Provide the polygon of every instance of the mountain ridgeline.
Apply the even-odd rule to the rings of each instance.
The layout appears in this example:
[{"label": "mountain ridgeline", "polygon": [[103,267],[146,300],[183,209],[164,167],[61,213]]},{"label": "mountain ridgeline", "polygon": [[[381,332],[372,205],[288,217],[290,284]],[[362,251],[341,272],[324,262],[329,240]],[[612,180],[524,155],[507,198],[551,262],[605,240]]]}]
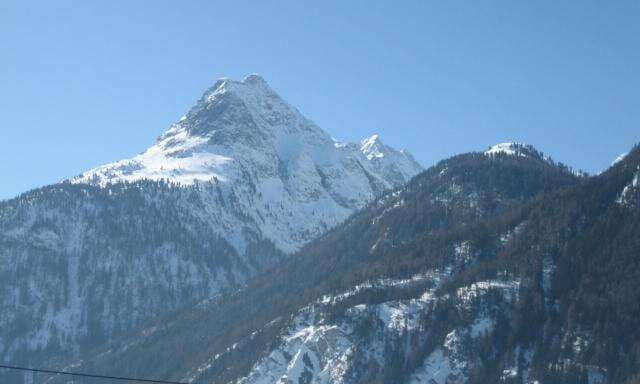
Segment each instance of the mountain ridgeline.
[{"label": "mountain ridgeline", "polygon": [[207,383],[636,383],[640,358],[638,267],[640,210],[640,149],[636,148],[600,176],[583,177],[527,146],[512,144],[497,146],[484,153],[463,154],[444,161],[415,177],[405,186],[379,198],[290,257],[248,280],[243,288],[147,323],[86,356],[74,369],[97,372],[125,372]]},{"label": "mountain ridgeline", "polygon": [[[423,171],[410,154],[385,146],[376,135],[355,144],[337,142],[283,100],[258,76],[252,75],[242,81],[222,80],[209,89],[189,112],[160,137],[154,145],[134,158],[98,167],[66,182],[32,191],[0,204],[0,299],[5,311],[0,312],[0,355],[6,363],[41,364],[70,371],[215,384],[424,383],[587,383],[640,383],[640,152],[638,145],[602,174],[587,176],[558,163],[526,144],[502,143],[486,151],[453,156]],[[3,372],[0,382],[92,383],[91,379]]]}]

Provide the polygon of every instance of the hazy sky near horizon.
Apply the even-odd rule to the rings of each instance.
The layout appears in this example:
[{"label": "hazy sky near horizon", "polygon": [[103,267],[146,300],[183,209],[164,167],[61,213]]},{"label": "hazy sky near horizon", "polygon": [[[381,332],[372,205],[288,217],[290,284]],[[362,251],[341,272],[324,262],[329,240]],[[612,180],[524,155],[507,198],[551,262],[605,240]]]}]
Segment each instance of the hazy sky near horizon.
[{"label": "hazy sky near horizon", "polygon": [[0,200],[35,187],[60,181],[96,166],[135,155],[154,142],[155,138],[188,109],[219,76],[240,79],[249,73],[259,73],[287,100],[335,137],[350,142],[378,132],[385,143],[409,150],[425,167],[459,152],[482,150],[495,143],[510,141],[527,142],[559,161],[592,173],[600,171],[640,139],[640,2],[636,1],[389,1],[259,1],[3,1],[0,5],[0,110],[2,114],[0,162]]}]

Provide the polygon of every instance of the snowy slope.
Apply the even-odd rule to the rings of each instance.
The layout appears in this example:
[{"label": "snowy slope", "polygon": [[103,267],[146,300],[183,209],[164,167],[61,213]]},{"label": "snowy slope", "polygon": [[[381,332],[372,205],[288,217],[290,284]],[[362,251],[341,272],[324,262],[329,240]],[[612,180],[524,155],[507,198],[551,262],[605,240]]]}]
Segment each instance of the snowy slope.
[{"label": "snowy slope", "polygon": [[[320,383],[324,384],[352,382],[351,376],[364,366],[372,364],[381,369],[389,359],[389,349],[386,344],[394,342],[405,332],[418,331],[417,327],[421,313],[434,304],[435,287],[427,289],[417,297],[406,301],[389,301],[375,305],[357,304],[346,309],[345,317],[335,322],[327,321],[325,311],[356,295],[384,290],[392,287],[396,289],[432,283],[437,287],[441,279],[447,276],[450,271],[433,271],[432,273],[417,275],[409,279],[397,280],[386,279],[357,286],[348,291],[336,295],[326,296],[321,300],[301,310],[290,322],[278,345],[254,366],[248,376],[237,381],[242,384],[295,383]],[[367,340],[361,340],[356,329],[362,320],[370,317],[375,328],[367,330],[369,336]]]},{"label": "snowy slope", "polygon": [[[380,379],[398,356],[416,356],[415,367],[405,378],[397,377],[383,382],[429,383],[433,384],[466,383],[476,361],[477,351],[474,344],[478,339],[492,333],[496,322],[495,306],[492,313],[485,297],[490,294],[498,294],[505,298],[501,310],[511,307],[517,299],[519,282],[515,280],[497,280],[483,281],[459,288],[453,297],[438,295],[438,287],[451,276],[452,268],[441,271],[436,270],[404,280],[383,280],[356,287],[347,292],[328,297],[301,310],[289,323],[278,344],[256,363],[247,376],[238,380],[238,384],[301,383],[329,384],[334,383],[359,383],[367,381],[366,376],[369,372],[376,372],[375,377]],[[361,303],[348,306],[344,311],[344,315],[336,320],[329,320],[327,313],[347,298],[370,295],[392,289],[406,289],[415,288],[416,296],[407,299],[386,301],[376,304]],[[468,320],[460,325],[429,324],[441,307],[452,303]],[[428,327],[444,327],[444,336],[440,341],[428,340],[432,330]],[[434,345],[426,350],[418,352],[419,345]],[[368,328],[362,329],[362,324],[368,324]]]}]

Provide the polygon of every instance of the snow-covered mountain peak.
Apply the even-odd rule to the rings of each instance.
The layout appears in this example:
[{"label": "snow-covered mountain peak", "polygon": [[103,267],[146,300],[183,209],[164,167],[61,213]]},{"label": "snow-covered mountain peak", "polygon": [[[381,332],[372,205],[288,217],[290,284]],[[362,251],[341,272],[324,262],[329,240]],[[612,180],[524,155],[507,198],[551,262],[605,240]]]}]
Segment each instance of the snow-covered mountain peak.
[{"label": "snow-covered mountain peak", "polygon": [[252,217],[260,228],[261,235],[273,241],[279,249],[289,252],[346,217],[386,190],[399,187],[423,169],[409,154],[382,144],[376,135],[359,144],[339,144],[318,126],[285,101],[259,75],[249,75],[241,81],[222,79],[209,88],[189,112],[159,137],[155,144],[137,156],[95,168],[73,179],[74,183],[86,183],[103,186],[116,183],[143,180],[162,180],[184,185],[206,182],[213,182],[240,205],[235,208]]},{"label": "snow-covered mountain peak", "polygon": [[407,152],[396,150],[383,144],[376,134],[363,141],[359,147],[352,145],[339,145],[323,130],[280,97],[263,78],[255,74],[250,74],[241,81],[224,78],[219,80],[207,90],[190,111],[161,135],[154,145],[133,158],[101,166],[76,177],[73,181],[103,185],[123,181],[129,182],[142,179],[165,180],[182,184],[192,184],[197,181],[242,179],[239,167],[251,167],[253,172],[270,169],[279,164],[278,169],[271,171],[288,178],[298,163],[307,163],[319,169],[341,162],[357,160],[374,168],[373,173],[385,172],[384,168],[391,168],[391,180],[385,175],[380,174],[380,184],[386,188],[396,185],[423,169]]},{"label": "snow-covered mountain peak", "polygon": [[375,134],[361,141],[359,150],[368,160],[374,169],[387,175],[387,179],[392,181],[395,184],[403,184],[401,180],[405,179],[404,175],[409,174],[418,174],[422,169],[419,163],[415,160],[411,154],[404,150],[397,150],[383,143],[378,134]]},{"label": "snow-covered mountain peak", "polygon": [[233,93],[242,98],[273,96],[277,96],[275,92],[261,76],[257,74],[249,74],[240,81],[228,78],[221,78],[216,81],[213,86],[206,91],[200,101],[210,102],[215,100],[215,96],[229,92]]},{"label": "snow-covered mountain peak", "polygon": [[211,134],[216,130],[222,128],[232,128],[230,124],[222,125],[220,120],[233,121],[248,128],[252,121],[272,126],[282,122],[294,120],[301,117],[300,113],[292,106],[285,102],[268,84],[263,78],[256,74],[252,74],[245,77],[242,81],[238,81],[226,78],[219,79],[212,87],[205,91],[203,95],[196,104],[179,123],[186,129],[201,135]]},{"label": "snow-covered mountain peak", "polygon": [[251,84],[262,86],[268,86],[268,84],[264,78],[260,75],[256,73],[246,75],[242,81],[242,83]]},{"label": "snow-covered mountain peak", "polygon": [[507,142],[494,145],[484,152],[485,155],[490,156],[498,154],[503,154],[515,156],[520,157],[540,157],[540,153],[532,146],[528,144],[512,142]]}]

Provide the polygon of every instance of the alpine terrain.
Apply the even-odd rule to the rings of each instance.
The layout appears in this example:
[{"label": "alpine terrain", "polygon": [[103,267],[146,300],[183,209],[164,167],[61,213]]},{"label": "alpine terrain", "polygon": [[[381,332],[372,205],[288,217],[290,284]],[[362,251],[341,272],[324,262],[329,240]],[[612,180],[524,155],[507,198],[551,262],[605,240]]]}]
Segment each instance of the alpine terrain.
[{"label": "alpine terrain", "polygon": [[[33,190],[0,204],[0,362],[25,365],[40,365],[52,358],[74,358],[154,318],[243,287],[248,278],[271,267],[336,225],[383,193],[399,187],[423,169],[408,153],[394,150],[373,136],[358,143],[339,143],[280,97],[261,77],[252,74],[241,81],[223,79],[207,90],[192,109],[158,138],[155,144],[135,157],[92,169],[67,181]],[[23,376],[10,374],[11,381],[19,382]]]},{"label": "alpine terrain", "polygon": [[[438,163],[399,188],[380,197],[297,252],[248,279],[244,286],[152,320],[85,354],[82,360],[59,360],[58,366],[72,371],[127,374],[174,379],[192,383],[430,383],[640,383],[640,208],[640,148],[636,147],[601,174],[588,177],[552,160],[528,145],[505,143],[481,152],[458,155]],[[69,382],[60,376],[53,382]]]},{"label": "alpine terrain", "polygon": [[[334,384],[405,383],[414,384],[535,383],[639,384],[640,378],[640,149],[637,145],[600,174],[592,176],[567,168],[526,143],[501,143],[482,151],[455,155],[423,171],[410,155],[384,145],[376,135],[355,144],[337,142],[279,97],[262,78],[252,74],[241,81],[220,80],[151,147],[135,157],[95,168],[65,182],[31,191],[0,204],[0,355],[4,364],[45,366],[71,372],[168,380],[202,384]],[[0,381],[20,383],[92,383],[91,379],[3,370]]]}]

